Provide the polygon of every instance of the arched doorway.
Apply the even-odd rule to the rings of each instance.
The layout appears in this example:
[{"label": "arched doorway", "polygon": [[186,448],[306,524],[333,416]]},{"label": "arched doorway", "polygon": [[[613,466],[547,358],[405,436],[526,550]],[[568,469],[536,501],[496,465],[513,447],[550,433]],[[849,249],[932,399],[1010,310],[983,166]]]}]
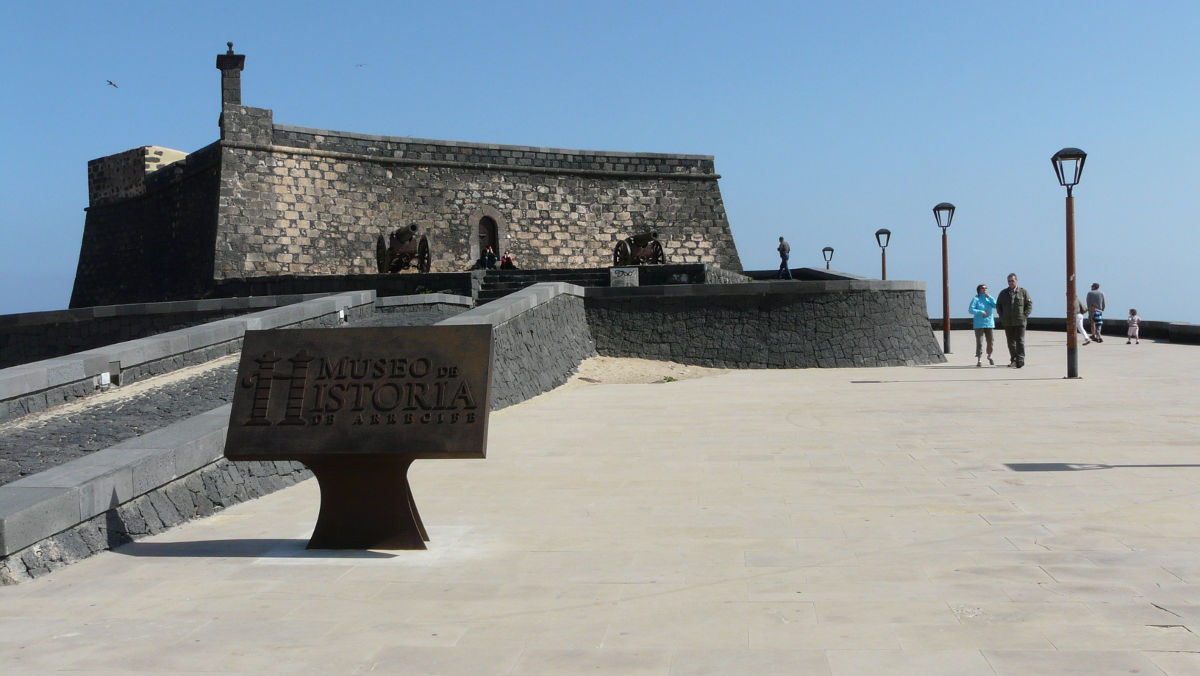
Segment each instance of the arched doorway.
[{"label": "arched doorway", "polygon": [[478,249],[481,254],[490,246],[497,255],[500,255],[500,251],[497,222],[490,216],[484,216],[479,220],[478,229]]},{"label": "arched doorway", "polygon": [[509,235],[509,226],[505,217],[496,209],[490,206],[482,206],[473,211],[468,217],[465,224],[466,232],[462,235],[469,250],[469,263],[474,264],[488,247],[492,246],[494,252],[499,256],[504,252],[501,247],[510,248],[511,243],[508,239]]}]

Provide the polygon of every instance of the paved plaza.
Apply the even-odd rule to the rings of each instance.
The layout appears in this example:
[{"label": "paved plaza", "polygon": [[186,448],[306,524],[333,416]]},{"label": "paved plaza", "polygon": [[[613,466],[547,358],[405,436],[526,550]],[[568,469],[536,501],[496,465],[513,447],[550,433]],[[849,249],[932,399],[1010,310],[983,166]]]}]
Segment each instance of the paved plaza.
[{"label": "paved plaza", "polygon": [[1080,380],[1065,380],[1064,334],[1030,333],[1027,368],[1010,370],[1001,344],[995,368],[976,368],[970,332],[954,332],[949,363],[928,367],[735,371],[698,379],[648,384],[590,384],[557,390],[492,415],[487,460],[417,461],[409,478],[431,540],[428,552],[306,552],[320,494],[312,480],[16,586],[0,587],[0,670],[8,674],[56,671],[123,672],[502,674],[1006,674],[1200,674],[1200,420],[1196,415],[1200,347],[1144,341],[1128,346],[1116,336],[1080,349]]}]

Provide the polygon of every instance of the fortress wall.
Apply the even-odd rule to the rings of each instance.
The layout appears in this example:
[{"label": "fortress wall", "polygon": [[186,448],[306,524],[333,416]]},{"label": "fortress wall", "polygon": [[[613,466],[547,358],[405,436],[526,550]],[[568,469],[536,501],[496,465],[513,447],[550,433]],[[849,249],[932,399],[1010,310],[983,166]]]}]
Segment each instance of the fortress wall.
[{"label": "fortress wall", "polygon": [[857,281],[816,281],[658,287],[590,288],[586,294],[587,319],[598,355],[644,358],[723,368],[875,367],[940,363],[946,361],[925,316],[925,284],[917,282]]},{"label": "fortress wall", "polygon": [[201,297],[210,284],[217,202],[218,156],[213,145],[142,179],[143,194],[123,200],[101,199],[88,208],[70,307]]},{"label": "fortress wall", "polygon": [[508,248],[523,268],[597,267],[610,264],[615,242],[634,232],[657,230],[672,262],[709,262],[734,270],[741,270],[710,156],[610,153],[430,141],[274,126],[271,144],[257,142],[264,137],[262,109],[225,108],[226,139],[222,144],[222,188],[215,268],[216,279],[277,274],[358,274],[375,272],[376,237],[414,222],[431,240],[434,272],[466,270],[479,255],[478,225],[485,215],[496,222],[501,251]]},{"label": "fortress wall", "polygon": [[522,402],[566,383],[583,360],[596,355],[586,319],[582,294],[586,292],[582,287],[560,282],[542,282],[438,323],[438,326],[489,324],[493,326],[493,366],[490,402],[493,411]]}]

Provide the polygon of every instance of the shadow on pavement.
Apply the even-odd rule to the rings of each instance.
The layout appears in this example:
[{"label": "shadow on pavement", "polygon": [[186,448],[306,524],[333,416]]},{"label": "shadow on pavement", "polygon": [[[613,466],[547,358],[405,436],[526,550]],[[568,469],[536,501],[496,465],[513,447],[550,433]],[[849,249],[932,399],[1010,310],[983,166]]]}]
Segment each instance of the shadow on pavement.
[{"label": "shadow on pavement", "polygon": [[132,542],[113,549],[116,554],[139,557],[210,557],[215,558],[228,557],[323,558],[378,559],[394,558],[395,554],[364,550],[306,550],[307,539],[229,539],[176,542]]},{"label": "shadow on pavement", "polygon": [[1121,468],[1175,468],[1200,467],[1200,464],[1110,464],[1088,463],[1006,463],[1005,466],[1015,472],[1042,472],[1099,470]]},{"label": "shadow on pavement", "polygon": [[852,384],[890,384],[894,383],[898,384],[902,383],[909,384],[936,384],[950,382],[967,382],[988,383],[1026,381],[1054,381],[1065,380],[1065,378],[1059,377],[1031,377],[1025,378],[1006,377],[1002,378],[964,378],[929,380],[920,379],[908,380],[891,379],[887,380],[854,380],[848,381]]}]

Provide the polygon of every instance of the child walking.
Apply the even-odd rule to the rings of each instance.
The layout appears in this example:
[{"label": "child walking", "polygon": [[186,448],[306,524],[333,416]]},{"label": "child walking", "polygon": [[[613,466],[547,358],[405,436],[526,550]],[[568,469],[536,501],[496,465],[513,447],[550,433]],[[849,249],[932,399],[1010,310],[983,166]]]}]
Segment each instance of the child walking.
[{"label": "child walking", "polygon": [[1140,344],[1139,333],[1140,317],[1137,313],[1136,309],[1131,308],[1129,311],[1129,316],[1127,322],[1128,327],[1127,334],[1127,345],[1132,341],[1137,344]]}]

